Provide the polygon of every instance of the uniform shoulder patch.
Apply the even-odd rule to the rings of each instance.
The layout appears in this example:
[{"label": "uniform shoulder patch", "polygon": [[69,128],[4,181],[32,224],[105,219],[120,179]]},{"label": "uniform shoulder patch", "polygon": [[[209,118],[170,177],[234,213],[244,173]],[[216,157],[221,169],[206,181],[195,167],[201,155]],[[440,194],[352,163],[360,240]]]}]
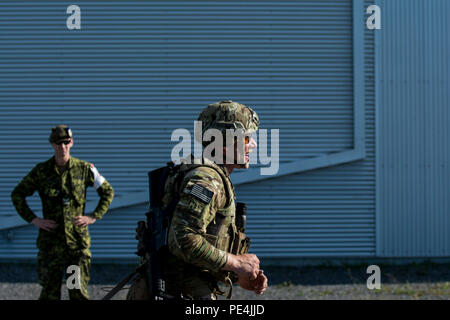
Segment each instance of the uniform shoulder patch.
[{"label": "uniform shoulder patch", "polygon": [[200,185],[196,184],[194,184],[192,188],[187,192],[193,196],[206,204],[208,204],[211,202],[213,195],[214,197],[214,192]]},{"label": "uniform shoulder patch", "polygon": [[94,178],[94,188],[97,189],[103,184],[105,180],[103,176],[100,175],[100,174],[94,165],[94,164],[91,163],[90,165],[90,169],[93,174]]}]

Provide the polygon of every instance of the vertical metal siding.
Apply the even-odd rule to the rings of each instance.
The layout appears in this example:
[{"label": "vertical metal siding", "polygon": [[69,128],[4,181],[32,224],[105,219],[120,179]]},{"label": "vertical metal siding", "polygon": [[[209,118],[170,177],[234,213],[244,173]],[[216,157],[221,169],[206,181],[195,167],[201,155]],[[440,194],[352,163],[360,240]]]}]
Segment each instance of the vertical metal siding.
[{"label": "vertical metal siding", "polygon": [[[46,142],[49,127],[61,121],[72,126],[75,136],[74,156],[94,162],[104,176],[114,185],[118,197],[147,189],[146,172],[169,160],[171,147],[170,134],[176,128],[192,129],[194,120],[200,109],[210,102],[228,98],[254,106],[261,116],[263,128],[280,128],[280,159],[282,163],[305,157],[348,149],[353,145],[353,101],[352,1],[228,1],[114,2],[106,4],[100,1],[78,2],[82,12],[82,30],[68,31],[65,27],[65,9],[71,2],[14,3],[0,0],[0,64],[0,114],[0,174],[5,177],[0,183],[0,215],[15,214],[9,202],[9,193],[18,180],[37,162],[50,156],[51,150]],[[254,251],[262,256],[282,256],[286,257],[372,255],[374,251],[373,117],[370,100],[366,100],[367,159],[361,162],[237,187],[239,197],[249,203],[249,233],[254,239]],[[134,234],[135,222],[143,217],[146,205],[135,206],[111,211],[104,219],[91,227],[94,256],[101,258],[134,257],[135,245]],[[35,231],[28,227],[14,230],[12,242],[0,238],[0,257],[34,257]],[[365,53],[366,72],[371,72],[371,61]],[[366,34],[366,44],[372,35]],[[95,192],[88,196],[95,200]]]},{"label": "vertical metal siding", "polygon": [[449,34],[450,26],[447,17],[450,7],[449,1],[439,0],[430,1],[420,0],[400,0],[398,1],[379,1],[384,16],[383,21],[383,28],[377,35],[377,67],[378,71],[377,132],[378,150],[377,173],[377,198],[378,202],[377,225],[379,240],[377,254],[381,256],[426,257],[450,256],[450,239],[448,231],[450,227],[448,200],[450,196],[450,189],[448,184],[449,170],[449,114],[448,110],[449,94]]},{"label": "vertical metal siding", "polygon": [[[364,60],[365,102],[365,131],[366,157],[360,165],[364,167],[363,173],[366,183],[365,188],[367,200],[365,206],[366,213],[370,213],[369,225],[370,229],[368,236],[371,241],[371,245],[370,250],[365,254],[372,256],[376,255],[377,236],[376,231],[376,143],[375,139],[376,135],[375,86],[376,77],[375,72],[375,34],[374,30],[369,30],[364,25]],[[370,0],[364,0],[364,10],[374,2]]]}]

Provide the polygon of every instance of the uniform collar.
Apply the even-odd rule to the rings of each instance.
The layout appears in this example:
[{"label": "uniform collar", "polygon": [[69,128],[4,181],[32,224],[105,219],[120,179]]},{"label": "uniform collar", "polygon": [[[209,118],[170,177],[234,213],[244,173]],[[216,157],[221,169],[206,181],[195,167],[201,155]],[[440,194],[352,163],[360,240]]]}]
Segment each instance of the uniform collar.
[{"label": "uniform collar", "polygon": [[[74,161],[72,156],[71,155],[68,162],[68,166],[67,169],[69,169],[73,167]],[[57,166],[55,158],[55,156],[54,156],[50,159],[52,166],[56,168]]]},{"label": "uniform collar", "polygon": [[217,167],[223,172],[226,177],[230,178],[230,175],[228,171],[224,165],[222,164],[217,164],[210,159],[206,158],[208,157],[203,157],[203,163],[205,164],[212,165]]},{"label": "uniform collar", "polygon": [[230,178],[230,174],[224,165],[218,164],[216,164],[213,160],[203,156],[201,159],[197,158],[196,158],[192,155],[188,156],[188,157],[181,160],[181,163],[201,164],[203,164],[216,167],[222,172],[223,172],[226,177]]},{"label": "uniform collar", "polygon": [[68,169],[72,168],[74,163],[73,157],[71,156],[70,155]]}]

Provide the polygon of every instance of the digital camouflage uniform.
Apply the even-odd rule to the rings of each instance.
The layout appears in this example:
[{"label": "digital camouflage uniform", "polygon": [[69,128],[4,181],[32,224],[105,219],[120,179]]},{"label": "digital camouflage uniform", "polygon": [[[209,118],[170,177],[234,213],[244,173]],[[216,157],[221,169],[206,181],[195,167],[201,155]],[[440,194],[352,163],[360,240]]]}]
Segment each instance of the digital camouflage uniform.
[{"label": "digital camouflage uniform", "polygon": [[69,265],[76,265],[80,266],[81,282],[81,290],[69,290],[70,299],[88,299],[87,285],[89,281],[90,257],[90,238],[88,227],[79,227],[74,225],[73,220],[76,216],[84,215],[84,211],[86,200],[86,190],[88,186],[94,186],[101,198],[92,216],[98,220],[103,217],[113,199],[113,188],[98,172],[93,164],[71,157],[66,169],[60,174],[56,165],[55,158],[53,157],[46,161],[38,164],[22,180],[13,191],[11,197],[16,210],[23,219],[30,223],[36,216],[27,205],[25,198],[32,195],[37,189],[42,202],[43,219],[55,220],[57,227],[52,232],[40,229],[37,241],[38,255],[38,274],[39,284],[43,287],[41,292],[40,299],[60,299],[62,278]]},{"label": "digital camouflage uniform", "polygon": [[[181,169],[186,171],[180,190],[180,199],[175,209],[169,230],[168,243],[170,253],[164,268],[166,272],[166,289],[169,294],[176,295],[180,293],[195,299],[216,299],[216,293],[223,294],[218,290],[217,281],[230,282],[230,273],[223,271],[233,239],[236,233],[235,216],[235,192],[227,169],[222,165],[215,164],[210,160],[205,158],[202,163],[206,166],[197,166],[193,164],[186,164]],[[203,129],[216,128],[214,121],[219,121],[223,124],[233,124],[235,128],[241,128],[248,134],[257,130],[259,123],[257,115],[249,108],[241,104],[228,100],[209,105],[204,109],[199,118],[203,123]],[[162,199],[167,204],[171,199]],[[171,185],[171,181],[167,181],[166,185]],[[188,172],[190,166],[194,168]]]}]

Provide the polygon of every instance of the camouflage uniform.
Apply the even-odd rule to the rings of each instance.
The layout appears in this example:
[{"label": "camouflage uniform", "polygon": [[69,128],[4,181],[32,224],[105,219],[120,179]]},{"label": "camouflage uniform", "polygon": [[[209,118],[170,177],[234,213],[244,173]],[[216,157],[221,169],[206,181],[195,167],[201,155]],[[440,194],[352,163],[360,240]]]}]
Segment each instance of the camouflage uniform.
[{"label": "camouflage uniform", "polygon": [[114,193],[111,185],[102,177],[98,173],[93,164],[71,157],[66,168],[61,174],[58,170],[54,156],[47,161],[37,164],[22,180],[13,191],[11,197],[16,210],[23,219],[30,223],[36,217],[27,204],[25,198],[32,195],[37,189],[41,199],[43,211],[43,218],[56,221],[57,227],[53,231],[39,230],[39,235],[37,240],[38,256],[38,273],[39,283],[43,288],[39,299],[60,299],[62,277],[69,265],[79,265],[81,273],[81,290],[69,290],[70,299],[88,299],[87,285],[89,280],[90,258],[90,239],[88,227],[79,227],[74,225],[73,220],[76,216],[84,215],[87,186],[94,186],[100,196],[100,200],[92,216],[98,220],[105,214],[113,198]]},{"label": "camouflage uniform", "polygon": [[[235,219],[235,192],[227,169],[222,165],[218,165],[207,159],[203,159],[204,166],[199,166],[185,164],[183,169],[186,173],[179,189],[180,199],[175,209],[171,223],[168,238],[169,254],[164,267],[167,293],[174,295],[183,294],[195,299],[216,299],[216,294],[222,294],[218,288],[217,281],[227,282],[231,285],[230,273],[221,270],[227,262],[227,254],[230,250],[236,230]],[[256,114],[248,107],[228,100],[210,105],[201,113],[199,120],[204,122],[203,129],[214,128],[214,119],[219,120],[223,123],[233,124],[238,123],[247,134],[257,130],[259,121]],[[171,200],[163,199],[166,204]],[[165,185],[170,185],[172,181],[168,181]],[[191,165],[192,170],[188,171]]]}]

